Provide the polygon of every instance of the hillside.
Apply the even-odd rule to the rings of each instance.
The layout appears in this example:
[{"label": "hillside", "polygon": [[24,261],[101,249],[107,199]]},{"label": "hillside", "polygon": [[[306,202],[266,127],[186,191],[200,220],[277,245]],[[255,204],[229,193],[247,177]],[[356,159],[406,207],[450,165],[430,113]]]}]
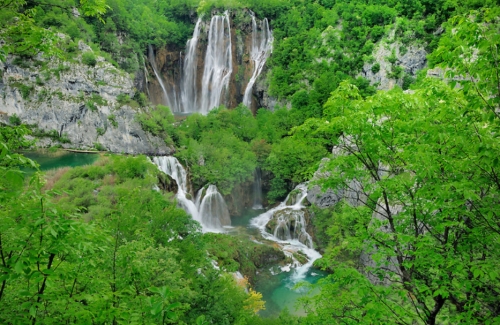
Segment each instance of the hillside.
[{"label": "hillside", "polygon": [[[165,0],[13,1],[0,2],[0,146],[0,320],[7,324],[325,324],[495,324],[500,322],[500,295],[498,261],[500,257],[499,180],[500,76],[498,50],[500,43],[500,5],[499,1],[303,0]],[[36,163],[24,157],[21,150],[39,147],[104,151],[93,165],[40,172]],[[290,291],[315,293],[291,305],[272,304],[272,295],[283,295],[285,285]],[[290,289],[318,269],[324,271],[310,288]],[[281,287],[272,292],[271,287],[281,281]],[[274,310],[262,317],[264,307]]]}]

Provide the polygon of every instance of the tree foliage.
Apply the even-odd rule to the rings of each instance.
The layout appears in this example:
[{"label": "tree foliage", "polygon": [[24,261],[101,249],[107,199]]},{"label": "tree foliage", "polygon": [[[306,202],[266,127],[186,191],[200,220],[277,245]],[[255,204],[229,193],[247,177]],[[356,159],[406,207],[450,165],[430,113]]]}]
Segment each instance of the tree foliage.
[{"label": "tree foliage", "polygon": [[[335,154],[326,168],[332,173],[324,185],[336,189],[351,189],[362,199],[355,204],[345,202],[333,215],[333,223],[328,232],[332,240],[322,265],[334,269],[334,274],[322,283],[322,293],[315,301],[316,311],[309,316],[309,322],[376,323],[416,323],[493,324],[500,320],[497,260],[500,253],[497,203],[500,189],[498,181],[498,134],[499,120],[492,108],[497,106],[497,71],[495,50],[498,45],[497,31],[496,10],[487,10],[451,20],[454,29],[443,39],[434,55],[451,75],[460,75],[458,89],[435,79],[425,79],[409,94],[396,89],[363,100],[353,85],[343,84],[333,94],[325,106],[330,129],[337,134]],[[456,52],[449,52],[457,43],[464,45]],[[487,46],[479,46],[483,37],[487,39]],[[469,50],[474,53],[474,60],[466,56]],[[361,254],[362,264],[355,261]]]}]

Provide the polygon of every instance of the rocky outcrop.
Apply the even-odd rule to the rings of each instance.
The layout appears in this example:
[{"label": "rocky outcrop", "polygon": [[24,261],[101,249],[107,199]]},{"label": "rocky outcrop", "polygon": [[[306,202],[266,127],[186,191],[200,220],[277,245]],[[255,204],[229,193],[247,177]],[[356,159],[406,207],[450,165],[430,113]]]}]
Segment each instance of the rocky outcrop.
[{"label": "rocky outcrop", "polygon": [[[165,155],[173,153],[173,149],[167,146],[163,140],[144,132],[134,117],[140,109],[132,106],[131,98],[135,92],[133,80],[128,74],[117,69],[102,58],[96,57],[95,67],[76,62],[50,61],[39,55],[36,59],[23,61],[21,66],[19,58],[9,57],[6,62],[0,62],[1,79],[0,88],[0,108],[2,121],[7,123],[14,114],[24,123],[31,125],[36,130],[35,134],[40,137],[39,146],[48,146],[59,144],[66,148],[88,149],[95,148],[112,152],[134,154],[145,153],[155,155]],[[93,51],[81,42],[80,47],[85,52]],[[77,61],[82,59],[79,55]]]},{"label": "rocky outcrop", "polygon": [[423,47],[424,46],[410,45],[406,47],[397,42],[389,43],[381,41],[373,52],[373,61],[365,63],[360,75],[369,80],[371,84],[376,85],[378,90],[387,90],[392,89],[395,85],[404,86],[404,75],[412,78],[416,77],[417,72],[427,66],[427,53]]},{"label": "rocky outcrop", "polygon": [[253,201],[253,197],[252,193],[253,183],[252,181],[247,181],[234,186],[230,194],[223,197],[228,207],[229,212],[231,216],[241,216],[244,210],[252,207]]}]

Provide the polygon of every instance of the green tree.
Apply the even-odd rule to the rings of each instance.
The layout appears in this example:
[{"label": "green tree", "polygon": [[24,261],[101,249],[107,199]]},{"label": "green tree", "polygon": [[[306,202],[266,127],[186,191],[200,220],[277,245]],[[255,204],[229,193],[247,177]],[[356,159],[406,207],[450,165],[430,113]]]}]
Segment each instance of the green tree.
[{"label": "green tree", "polygon": [[[444,322],[473,324],[499,320],[498,299],[498,271],[495,265],[498,258],[500,230],[494,221],[499,212],[494,202],[498,196],[500,188],[496,180],[498,160],[495,154],[498,144],[496,133],[498,119],[489,120],[490,112],[486,105],[471,112],[474,102],[468,101],[462,93],[437,80],[426,80],[414,94],[404,94],[399,90],[379,94],[364,101],[355,95],[355,89],[345,85],[332,95],[332,99],[326,108],[331,115],[330,126],[339,135],[334,156],[328,166],[331,176],[324,182],[329,188],[352,190],[363,199],[353,206],[346,204],[340,210],[334,226],[329,231],[333,240],[324,265],[334,268],[334,274],[324,282],[323,295],[316,300],[317,313],[309,317],[313,323],[338,319],[345,323],[412,323],[434,324]],[[361,253],[365,255],[361,273],[343,260],[347,255],[353,258]],[[345,96],[358,99],[343,102],[335,99]],[[330,299],[332,295],[338,297],[332,305]]]}]

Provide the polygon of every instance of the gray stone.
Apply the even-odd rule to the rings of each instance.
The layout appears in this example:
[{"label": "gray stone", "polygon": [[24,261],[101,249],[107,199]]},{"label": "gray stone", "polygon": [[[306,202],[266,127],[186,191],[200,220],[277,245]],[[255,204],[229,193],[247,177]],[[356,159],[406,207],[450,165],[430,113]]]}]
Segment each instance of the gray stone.
[{"label": "gray stone", "polygon": [[[402,54],[401,53],[402,44],[395,42],[387,44],[382,40],[373,51],[374,62],[370,63],[365,63],[360,76],[364,77],[369,80],[371,84],[378,84],[377,89],[382,90],[387,90],[391,89],[396,85],[402,86],[402,78],[397,79],[389,78],[389,74],[392,70],[392,64],[386,59],[394,53],[396,57],[396,61],[394,65],[402,67],[405,73],[412,76],[416,76],[417,72],[427,66],[427,53],[423,47],[424,46],[411,45],[407,47],[406,53]],[[377,62],[380,66],[380,70],[374,74],[371,69]]]},{"label": "gray stone", "polygon": [[[168,155],[173,153],[173,149],[167,146],[163,140],[145,132],[135,118],[138,110],[126,105],[120,106],[116,97],[121,94],[132,96],[135,91],[132,77],[109,64],[100,60],[94,68],[82,64],[52,61],[48,63],[48,71],[39,71],[37,67],[23,68],[12,64],[12,56],[4,63],[0,61],[0,70],[4,71],[0,86],[0,115],[4,122],[8,123],[8,116],[16,114],[23,123],[36,125],[40,129],[49,132],[55,130],[59,135],[67,138],[71,142],[62,144],[64,148],[91,149],[98,143],[107,150],[112,152],[134,154],[145,153],[155,155]],[[102,105],[97,105],[94,111],[90,109],[88,103],[92,95],[99,96],[103,100]],[[33,87],[29,97],[24,100],[19,89],[21,85]],[[46,74],[59,68],[61,64],[69,68],[65,71],[59,71],[59,77],[53,74],[46,80]],[[45,138],[38,142],[38,146],[50,146],[58,142]],[[109,118],[113,115],[117,123],[116,127],[112,125]],[[83,42],[80,48],[90,49]]]}]

